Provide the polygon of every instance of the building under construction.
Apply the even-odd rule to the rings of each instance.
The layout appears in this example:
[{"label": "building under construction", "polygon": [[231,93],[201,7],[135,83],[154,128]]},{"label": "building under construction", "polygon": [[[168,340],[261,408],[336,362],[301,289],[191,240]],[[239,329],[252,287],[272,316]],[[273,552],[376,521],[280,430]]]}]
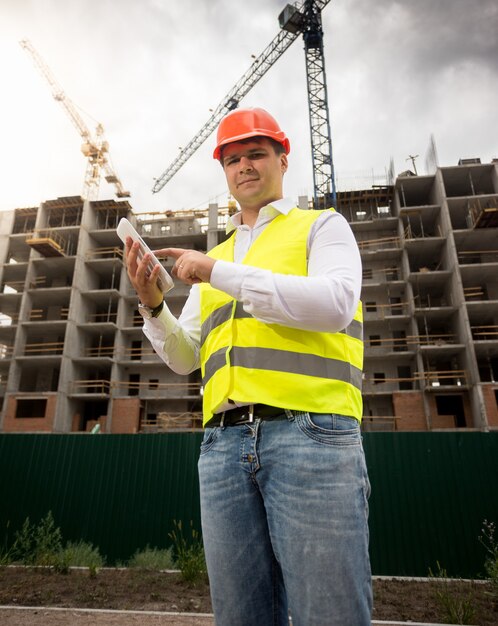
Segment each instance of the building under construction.
[{"label": "building under construction", "polygon": [[[232,207],[137,216],[127,201],[84,201],[79,197],[64,197],[42,203],[39,207],[14,209],[0,214],[0,389],[1,405],[0,430],[7,432],[89,432],[97,426],[105,433],[151,432],[200,426],[201,388],[199,371],[187,377],[175,375],[157,357],[142,332],[142,320],[137,310],[137,299],[125,272],[121,243],[114,230],[122,216],[132,221],[152,249],[174,246],[206,251],[223,239],[227,216]],[[337,209],[349,220],[362,254],[365,357],[363,388],[365,430],[498,429],[498,163],[481,164],[476,158],[425,176],[400,175],[392,186],[338,194]],[[190,289],[179,281],[167,297],[171,312],[179,314]],[[299,206],[308,206],[302,197]]]}]

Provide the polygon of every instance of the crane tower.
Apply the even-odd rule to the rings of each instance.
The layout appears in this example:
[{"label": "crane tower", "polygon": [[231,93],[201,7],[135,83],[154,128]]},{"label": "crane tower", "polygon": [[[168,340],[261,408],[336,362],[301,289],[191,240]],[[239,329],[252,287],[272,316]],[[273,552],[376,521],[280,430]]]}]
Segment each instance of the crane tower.
[{"label": "crane tower", "polygon": [[124,190],[123,186],[112,166],[110,160],[108,143],[105,139],[103,126],[98,122],[93,136],[74,105],[58,84],[51,71],[29,40],[23,40],[19,42],[21,46],[32,58],[35,64],[52,89],[52,94],[55,100],[59,102],[83,139],[81,150],[87,161],[82,198],[92,200],[97,199],[102,171],[104,173],[106,181],[114,186],[116,190],[116,197],[121,198],[130,197],[130,192]]},{"label": "crane tower", "polygon": [[273,40],[253,62],[249,69],[223,98],[208,121],[187,145],[180,150],[180,154],[156,180],[152,190],[155,194],[161,190],[202,144],[218,125],[222,118],[230,111],[238,107],[240,101],[290,46],[301,33],[303,37],[305,51],[313,179],[314,208],[326,208],[330,199],[335,205],[336,193],[325,69],[321,12],[330,0],[302,0],[294,4],[288,4],[279,15],[279,24],[281,29]]}]

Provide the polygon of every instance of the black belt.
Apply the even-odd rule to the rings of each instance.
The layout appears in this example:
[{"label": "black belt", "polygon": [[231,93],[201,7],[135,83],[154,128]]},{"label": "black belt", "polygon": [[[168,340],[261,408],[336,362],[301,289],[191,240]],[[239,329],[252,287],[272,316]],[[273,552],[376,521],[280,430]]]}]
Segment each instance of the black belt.
[{"label": "black belt", "polygon": [[252,423],[257,419],[265,420],[276,419],[286,419],[285,409],[262,404],[255,404],[253,405],[247,405],[239,407],[216,414],[207,422],[206,427],[225,426],[231,426]]}]

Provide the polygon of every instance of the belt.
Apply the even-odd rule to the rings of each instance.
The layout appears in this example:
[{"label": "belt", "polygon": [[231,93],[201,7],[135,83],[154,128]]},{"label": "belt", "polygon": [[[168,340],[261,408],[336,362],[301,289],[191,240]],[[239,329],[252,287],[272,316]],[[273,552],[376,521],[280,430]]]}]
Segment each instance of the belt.
[{"label": "belt", "polygon": [[216,414],[207,422],[206,427],[212,427],[219,426],[224,427],[252,423],[257,419],[265,420],[280,419],[286,419],[285,409],[262,404],[252,404],[239,407]]}]

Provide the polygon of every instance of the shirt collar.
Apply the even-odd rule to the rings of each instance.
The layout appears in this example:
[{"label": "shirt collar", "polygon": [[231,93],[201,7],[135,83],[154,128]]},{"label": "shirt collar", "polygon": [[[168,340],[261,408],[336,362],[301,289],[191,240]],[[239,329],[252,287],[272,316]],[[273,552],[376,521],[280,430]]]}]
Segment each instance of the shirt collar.
[{"label": "shirt collar", "polygon": [[[260,213],[267,214],[274,212],[286,215],[297,205],[289,198],[283,198],[278,200],[274,201],[260,209]],[[230,233],[241,225],[242,214],[240,210],[239,211],[227,219],[226,234]]]}]

